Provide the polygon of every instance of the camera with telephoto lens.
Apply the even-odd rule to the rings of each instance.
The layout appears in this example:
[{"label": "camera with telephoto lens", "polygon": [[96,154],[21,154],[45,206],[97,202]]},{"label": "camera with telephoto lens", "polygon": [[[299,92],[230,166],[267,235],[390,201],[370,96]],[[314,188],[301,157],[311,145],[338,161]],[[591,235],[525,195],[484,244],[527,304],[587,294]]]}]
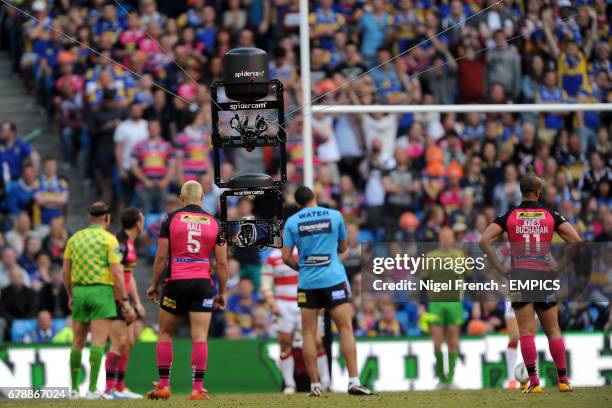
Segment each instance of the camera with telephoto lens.
[{"label": "camera with telephoto lens", "polygon": [[[284,113],[283,84],[275,79],[269,79],[268,69],[269,59],[267,53],[261,49],[244,47],[233,49],[226,53],[223,59],[223,80],[212,83],[211,90],[213,164],[215,184],[224,191],[220,198],[221,210],[220,219],[222,239],[230,246],[245,248],[256,247],[282,247],[282,195],[279,189],[287,181],[286,166],[286,139]],[[261,173],[239,173],[227,180],[221,180],[221,154],[224,149],[244,148],[248,152],[265,147],[271,147],[277,150],[279,159],[280,179],[274,180],[271,175]],[[265,207],[273,210],[263,218],[246,217],[236,220],[228,220],[227,211],[227,199],[232,196],[252,197],[274,203]],[[272,125],[266,118],[270,113],[275,115],[277,119]],[[277,133],[271,134],[273,128]]]}]

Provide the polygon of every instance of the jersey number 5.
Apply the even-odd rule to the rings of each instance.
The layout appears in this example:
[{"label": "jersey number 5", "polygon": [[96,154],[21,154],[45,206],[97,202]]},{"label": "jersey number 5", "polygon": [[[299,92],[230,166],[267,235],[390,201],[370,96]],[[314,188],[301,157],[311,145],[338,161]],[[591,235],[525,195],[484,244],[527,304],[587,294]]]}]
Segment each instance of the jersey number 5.
[{"label": "jersey number 5", "polygon": [[202,233],[201,231],[191,230],[189,232],[188,230],[187,244],[187,248],[188,252],[193,253],[197,253],[200,251],[201,247],[200,241],[196,238],[201,237]]}]

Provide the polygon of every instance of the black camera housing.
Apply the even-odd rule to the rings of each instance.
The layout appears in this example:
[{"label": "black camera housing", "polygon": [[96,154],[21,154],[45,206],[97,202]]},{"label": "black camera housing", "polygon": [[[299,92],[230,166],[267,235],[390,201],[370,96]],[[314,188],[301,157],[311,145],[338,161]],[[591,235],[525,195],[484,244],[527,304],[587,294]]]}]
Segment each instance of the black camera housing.
[{"label": "black camera housing", "polygon": [[[275,188],[264,188],[260,189],[252,188],[243,188],[245,189],[227,190],[223,192],[220,198],[220,207],[221,213],[220,220],[221,228],[224,233],[224,240],[230,246],[242,248],[254,247],[261,248],[267,247],[282,248],[282,229],[283,223],[282,200],[282,195],[279,189]],[[275,205],[273,218],[267,219],[245,219],[228,221],[227,216],[227,201],[228,197],[243,197],[245,196],[269,197],[273,199]],[[251,236],[245,236],[248,231]]]}]

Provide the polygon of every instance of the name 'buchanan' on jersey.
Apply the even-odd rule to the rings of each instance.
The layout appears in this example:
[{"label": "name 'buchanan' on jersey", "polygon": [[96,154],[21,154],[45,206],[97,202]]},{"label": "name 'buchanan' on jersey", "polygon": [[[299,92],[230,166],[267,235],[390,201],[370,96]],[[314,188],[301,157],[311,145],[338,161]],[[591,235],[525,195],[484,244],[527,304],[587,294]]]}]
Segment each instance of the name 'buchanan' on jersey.
[{"label": "name 'buchanan' on jersey", "polygon": [[211,255],[219,241],[220,229],[219,224],[213,216],[205,212],[199,205],[188,205],[169,214],[162,223],[159,237],[169,239],[169,259],[166,279],[174,280],[185,279],[211,279]]},{"label": "name 'buchanan' on jersey", "polygon": [[507,232],[511,247],[512,267],[518,269],[546,270],[550,269],[550,262],[549,258],[550,246],[554,233],[560,225],[567,221],[560,213],[534,201],[524,201],[516,207],[497,217],[494,222]]}]

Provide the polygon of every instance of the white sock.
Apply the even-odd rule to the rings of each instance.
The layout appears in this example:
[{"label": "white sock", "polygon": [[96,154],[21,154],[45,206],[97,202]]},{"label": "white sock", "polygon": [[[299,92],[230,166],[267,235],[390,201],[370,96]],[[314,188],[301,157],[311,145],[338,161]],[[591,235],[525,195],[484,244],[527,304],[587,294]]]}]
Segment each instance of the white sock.
[{"label": "white sock", "polygon": [[321,383],[326,385],[327,386],[329,385],[330,381],[329,367],[327,357],[324,353],[323,355],[317,357],[317,369]]},{"label": "white sock", "polygon": [[360,381],[358,377],[350,377],[349,380],[349,387],[352,386],[356,385],[360,385]]},{"label": "white sock", "polygon": [[295,388],[294,371],[295,361],[292,354],[285,358],[281,358],[280,363],[280,369],[284,383],[285,383],[285,387],[291,387]]},{"label": "white sock", "polygon": [[518,353],[516,348],[507,348],[505,351],[506,367],[508,380],[510,380],[514,379],[514,369],[516,365]]}]

